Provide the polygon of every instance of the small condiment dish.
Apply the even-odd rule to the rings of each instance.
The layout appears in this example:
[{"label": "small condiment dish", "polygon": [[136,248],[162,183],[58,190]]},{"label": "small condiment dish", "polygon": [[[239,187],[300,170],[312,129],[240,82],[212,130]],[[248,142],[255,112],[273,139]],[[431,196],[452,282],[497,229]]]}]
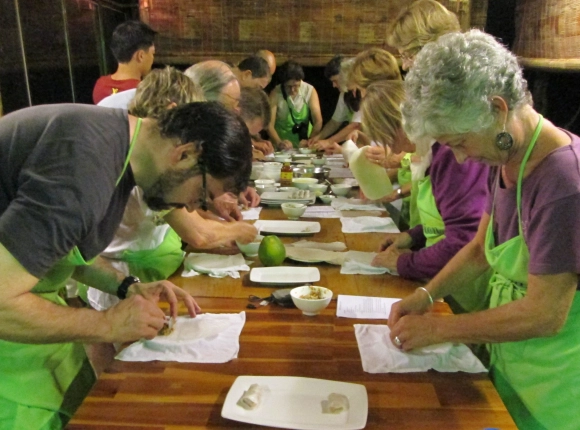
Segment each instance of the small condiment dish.
[{"label": "small condiment dish", "polygon": [[326,204],[331,204],[332,200],[333,200],[337,197],[333,195],[320,195],[322,196],[318,196],[323,203]]},{"label": "small condiment dish", "polygon": [[258,255],[259,247],[264,236],[258,234],[253,241],[246,244],[242,244],[236,240],[236,244],[242,253],[248,257],[254,257]]},{"label": "small condiment dish", "polygon": [[346,196],[352,188],[352,186],[347,184],[333,184],[332,186],[331,184],[331,189],[334,194],[338,196]]},{"label": "small condiment dish", "polygon": [[298,149],[301,154],[311,154],[315,152],[314,149],[303,147]]},{"label": "small condiment dish", "polygon": [[314,178],[298,177],[300,178],[294,178],[292,182],[295,187],[306,190],[309,189],[310,185],[318,183],[318,179]]},{"label": "small condiment dish", "polygon": [[308,187],[309,190],[313,192],[316,196],[319,196],[325,193],[328,187],[326,184],[320,184],[316,183],[314,184],[310,184]]},{"label": "small condiment dish", "polygon": [[282,210],[290,220],[296,220],[300,218],[304,213],[307,207],[305,204],[299,203],[282,203],[281,206]]},{"label": "small condiment dish", "polygon": [[[297,287],[291,290],[290,294],[293,302],[298,309],[302,310],[303,314],[309,316],[315,316],[328,306],[333,296],[332,291],[327,288],[319,286],[306,286]],[[307,298],[311,296],[314,298]]]}]

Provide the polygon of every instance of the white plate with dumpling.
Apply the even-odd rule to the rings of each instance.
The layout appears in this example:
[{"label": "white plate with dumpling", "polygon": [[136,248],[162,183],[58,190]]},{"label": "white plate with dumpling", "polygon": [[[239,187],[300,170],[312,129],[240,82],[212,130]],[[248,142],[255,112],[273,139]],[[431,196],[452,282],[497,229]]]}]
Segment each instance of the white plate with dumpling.
[{"label": "white plate with dumpling", "polygon": [[363,429],[366,425],[368,410],[368,399],[365,385],[311,378],[284,376],[239,376],[234,382],[227,395],[221,413],[223,418],[254,424],[281,428],[315,430],[350,430]]}]

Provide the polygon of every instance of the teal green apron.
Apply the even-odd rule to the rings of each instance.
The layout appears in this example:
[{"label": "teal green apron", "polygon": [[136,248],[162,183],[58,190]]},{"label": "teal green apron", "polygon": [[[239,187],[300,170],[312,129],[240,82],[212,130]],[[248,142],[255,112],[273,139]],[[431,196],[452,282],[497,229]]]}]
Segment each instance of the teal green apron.
[{"label": "teal green apron", "polygon": [[[580,292],[576,293],[564,327],[557,335],[547,338],[535,338],[523,341],[490,344],[491,360],[490,375],[501,397],[519,428],[529,430],[541,429],[552,430],[577,430],[580,426],[579,402],[580,398]],[[524,167],[534,146],[542,126],[542,117],[521,164],[517,184],[517,206],[519,225],[519,235],[495,247],[493,228],[493,211],[486,234],[485,250],[487,259],[494,272],[490,284],[492,288],[491,307],[497,307],[523,298],[527,293],[529,253],[522,231],[521,216],[521,190]]]},{"label": "teal green apron", "polygon": [[131,275],[137,276],[142,282],[151,282],[165,280],[177,270],[183,261],[184,253],[181,249],[182,243],[181,239],[177,233],[172,229],[168,229],[166,236],[160,246],[151,250],[129,251],[125,251],[120,259],[127,262]]},{"label": "teal green apron", "polygon": [[[310,136],[312,129],[312,125],[310,122],[310,110],[307,102],[304,103],[300,111],[296,111],[290,102],[285,101],[289,111],[285,119],[276,118],[275,125],[275,129],[280,139],[292,142],[294,148],[298,148],[300,140],[298,134],[293,133],[292,130],[295,124],[294,119],[297,123],[308,122],[308,135]],[[292,114],[295,116],[293,121]],[[292,115],[290,112],[291,109]]]},{"label": "teal green apron", "polygon": [[[400,187],[406,184],[411,182],[411,178],[412,176],[410,167],[411,161],[411,156],[414,154],[407,153],[401,161],[401,167],[397,171],[397,180]],[[401,226],[410,226],[411,208],[411,196],[403,197],[400,213],[400,220],[399,222],[400,230],[406,230],[406,228],[401,228]]]},{"label": "teal green apron", "polygon": [[[417,182],[417,208],[422,226],[424,235],[426,238],[426,247],[432,246],[445,238],[445,225],[441,215],[438,210],[432,190],[432,184],[429,176],[426,176]],[[472,312],[487,309],[489,304],[489,297],[490,289],[488,283],[491,272],[487,272],[476,279],[472,285],[455,292],[449,297],[445,299],[452,309],[454,313],[459,313]]]},{"label": "teal green apron", "polygon": [[[95,375],[87,357],[82,343],[28,344],[0,340],[0,430],[50,430],[63,428],[90,390],[95,381]],[[73,273],[76,266],[92,264],[84,260],[79,250],[75,247],[69,254],[54,265],[44,278],[37,283],[31,292],[58,305],[67,306],[58,293]],[[126,170],[133,147],[140,128],[141,121],[139,118],[123,169],[116,183],[118,185]]]}]

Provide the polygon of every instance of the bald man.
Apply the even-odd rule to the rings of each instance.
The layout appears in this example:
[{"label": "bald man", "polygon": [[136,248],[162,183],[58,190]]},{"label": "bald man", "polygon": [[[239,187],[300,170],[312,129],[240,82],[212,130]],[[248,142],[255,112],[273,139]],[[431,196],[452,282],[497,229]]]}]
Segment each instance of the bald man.
[{"label": "bald man", "polygon": [[271,51],[265,50],[258,50],[255,55],[260,57],[266,60],[270,69],[270,73],[272,76],[275,72],[276,68],[276,60],[274,55]]}]

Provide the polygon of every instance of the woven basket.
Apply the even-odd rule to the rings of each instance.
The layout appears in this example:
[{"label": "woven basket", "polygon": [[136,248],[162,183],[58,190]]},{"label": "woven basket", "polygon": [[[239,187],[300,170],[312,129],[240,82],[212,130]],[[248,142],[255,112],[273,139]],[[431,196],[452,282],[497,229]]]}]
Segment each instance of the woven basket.
[{"label": "woven basket", "polygon": [[516,37],[513,50],[520,58],[523,66],[545,69],[580,70],[580,0],[518,0],[516,4]]}]

